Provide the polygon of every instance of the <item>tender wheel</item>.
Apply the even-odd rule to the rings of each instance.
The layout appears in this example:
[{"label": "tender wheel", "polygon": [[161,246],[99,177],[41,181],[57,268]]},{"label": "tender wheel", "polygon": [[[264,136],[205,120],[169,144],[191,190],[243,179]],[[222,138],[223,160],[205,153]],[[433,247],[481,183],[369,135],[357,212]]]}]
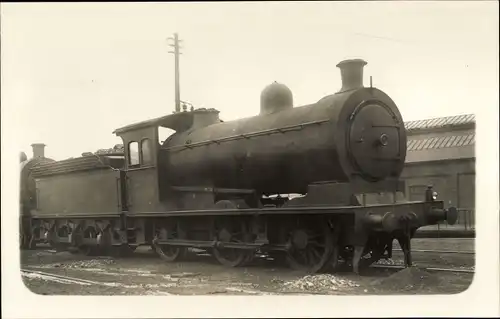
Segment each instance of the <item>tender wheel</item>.
[{"label": "tender wheel", "polygon": [[133,251],[130,249],[129,245],[125,244],[119,245],[113,245],[114,238],[119,239],[120,235],[116,233],[113,229],[111,225],[110,226],[98,231],[97,238],[98,246],[95,248],[98,253],[115,257],[126,257],[132,254]]},{"label": "tender wheel", "polygon": [[28,249],[33,250],[37,248],[37,243],[41,240],[42,232],[43,230],[38,226],[34,226],[31,228],[31,232],[29,238],[27,238],[28,244]]},{"label": "tender wheel", "polygon": [[66,250],[67,246],[68,245],[62,244],[59,240],[59,238],[63,238],[68,237],[71,232],[70,228],[68,226],[64,225],[60,227],[55,226],[54,229],[48,231],[48,236],[47,236],[50,246],[57,251],[62,251]]},{"label": "tender wheel", "polygon": [[294,227],[290,234],[289,241],[290,249],[287,256],[287,262],[292,269],[314,273],[324,270],[331,265],[332,254],[334,251],[334,237],[332,231],[326,222],[311,221],[301,220],[296,227]]},{"label": "tender wheel", "polygon": [[[99,247],[92,245],[82,244],[78,246],[78,251],[82,254],[88,256],[94,256],[98,254],[99,252]],[[92,239],[97,239],[97,237],[98,233],[94,227],[88,227],[82,232],[82,236],[85,240],[85,238]]]},{"label": "tender wheel", "polygon": [[30,241],[28,235],[27,236],[23,230],[20,230],[20,234],[19,238],[20,244],[20,249],[23,250],[29,249],[29,243]]},{"label": "tender wheel", "polygon": [[32,250],[35,249],[36,249],[37,242],[36,238],[38,234],[38,238],[39,236],[40,231],[39,228],[34,227],[32,230],[30,237],[29,236],[28,249]]},{"label": "tender wheel", "polygon": [[[254,256],[254,251],[245,249],[223,248],[217,247],[213,249],[213,254],[217,261],[223,265],[231,267],[236,267],[245,265],[252,261]],[[220,241],[225,242],[244,243],[249,241],[251,236],[246,230],[245,223],[236,221],[221,221],[217,231],[217,239]]]},{"label": "tender wheel", "polygon": [[19,231],[20,249],[23,250],[30,249],[31,234],[31,230],[29,226],[27,225],[28,221],[27,221],[22,218],[20,221],[19,227]]}]

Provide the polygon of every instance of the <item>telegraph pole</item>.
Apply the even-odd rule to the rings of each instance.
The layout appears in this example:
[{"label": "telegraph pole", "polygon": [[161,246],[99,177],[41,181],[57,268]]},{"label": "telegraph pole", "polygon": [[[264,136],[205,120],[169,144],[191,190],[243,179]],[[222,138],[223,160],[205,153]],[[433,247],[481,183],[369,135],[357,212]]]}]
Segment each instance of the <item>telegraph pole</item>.
[{"label": "telegraph pole", "polygon": [[173,44],[169,44],[169,46],[173,47],[175,51],[169,51],[169,53],[174,54],[175,60],[175,113],[176,113],[180,112],[181,108],[180,103],[181,103],[180,96],[180,91],[179,70],[179,62],[180,48],[180,44],[183,40],[179,40],[178,35],[177,33],[174,33],[174,37],[169,37],[168,40],[173,40],[174,42]]}]

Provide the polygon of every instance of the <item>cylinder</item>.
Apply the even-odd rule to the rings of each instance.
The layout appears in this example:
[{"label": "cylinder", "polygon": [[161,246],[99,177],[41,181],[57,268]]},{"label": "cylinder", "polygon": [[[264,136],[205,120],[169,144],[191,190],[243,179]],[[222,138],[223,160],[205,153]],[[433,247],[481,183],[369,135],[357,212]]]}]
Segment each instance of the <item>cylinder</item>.
[{"label": "cylinder", "polygon": [[393,212],[377,213],[368,212],[364,217],[363,221],[366,227],[371,230],[392,232],[400,227],[400,223],[398,217]]},{"label": "cylinder", "polygon": [[431,220],[430,221],[435,223],[445,221],[450,225],[454,225],[456,222],[458,218],[458,210],[454,207],[449,207],[448,209],[436,208],[432,208],[429,213],[427,217]]}]

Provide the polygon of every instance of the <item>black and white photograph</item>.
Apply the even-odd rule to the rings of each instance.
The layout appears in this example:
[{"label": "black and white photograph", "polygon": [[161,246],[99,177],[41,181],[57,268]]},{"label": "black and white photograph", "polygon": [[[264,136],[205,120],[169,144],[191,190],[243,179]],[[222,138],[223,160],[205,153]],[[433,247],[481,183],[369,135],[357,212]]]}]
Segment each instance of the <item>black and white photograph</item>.
[{"label": "black and white photograph", "polygon": [[214,317],[471,316],[499,316],[500,310],[498,147],[499,84],[498,1],[334,1],[288,2],[258,1],[254,2],[133,2],[1,3],[2,204],[2,299],[8,306],[5,318],[134,317]]}]

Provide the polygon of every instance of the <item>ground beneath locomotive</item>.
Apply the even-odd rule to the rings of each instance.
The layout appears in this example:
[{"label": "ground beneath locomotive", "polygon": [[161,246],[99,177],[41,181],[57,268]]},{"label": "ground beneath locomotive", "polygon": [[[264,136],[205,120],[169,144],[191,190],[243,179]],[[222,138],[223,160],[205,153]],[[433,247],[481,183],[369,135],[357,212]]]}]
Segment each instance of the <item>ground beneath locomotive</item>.
[{"label": "ground beneath locomotive", "polygon": [[[78,257],[65,252],[55,252],[45,249],[22,252],[22,268],[34,272],[24,273],[23,279],[27,287],[34,293],[48,295],[229,295],[333,294],[340,295],[405,294],[458,293],[467,289],[472,280],[472,274],[464,273],[428,273],[417,268],[401,271],[373,269],[366,271],[359,276],[349,273],[309,275],[291,270],[265,257],[258,258],[250,266],[242,268],[228,268],[217,264],[211,256],[201,252],[192,252],[186,261],[178,263],[165,263],[145,247],[129,258],[98,258]],[[432,255],[415,253],[415,262],[422,267],[435,267],[473,269],[475,261],[469,257],[437,254]],[[458,243],[454,243],[450,240],[441,249],[465,250],[473,247],[473,240],[462,240]],[[413,245],[421,249],[430,249],[429,240],[423,239]],[[396,251],[391,264],[402,264],[402,255]],[[50,273],[58,276],[51,278]]]}]

